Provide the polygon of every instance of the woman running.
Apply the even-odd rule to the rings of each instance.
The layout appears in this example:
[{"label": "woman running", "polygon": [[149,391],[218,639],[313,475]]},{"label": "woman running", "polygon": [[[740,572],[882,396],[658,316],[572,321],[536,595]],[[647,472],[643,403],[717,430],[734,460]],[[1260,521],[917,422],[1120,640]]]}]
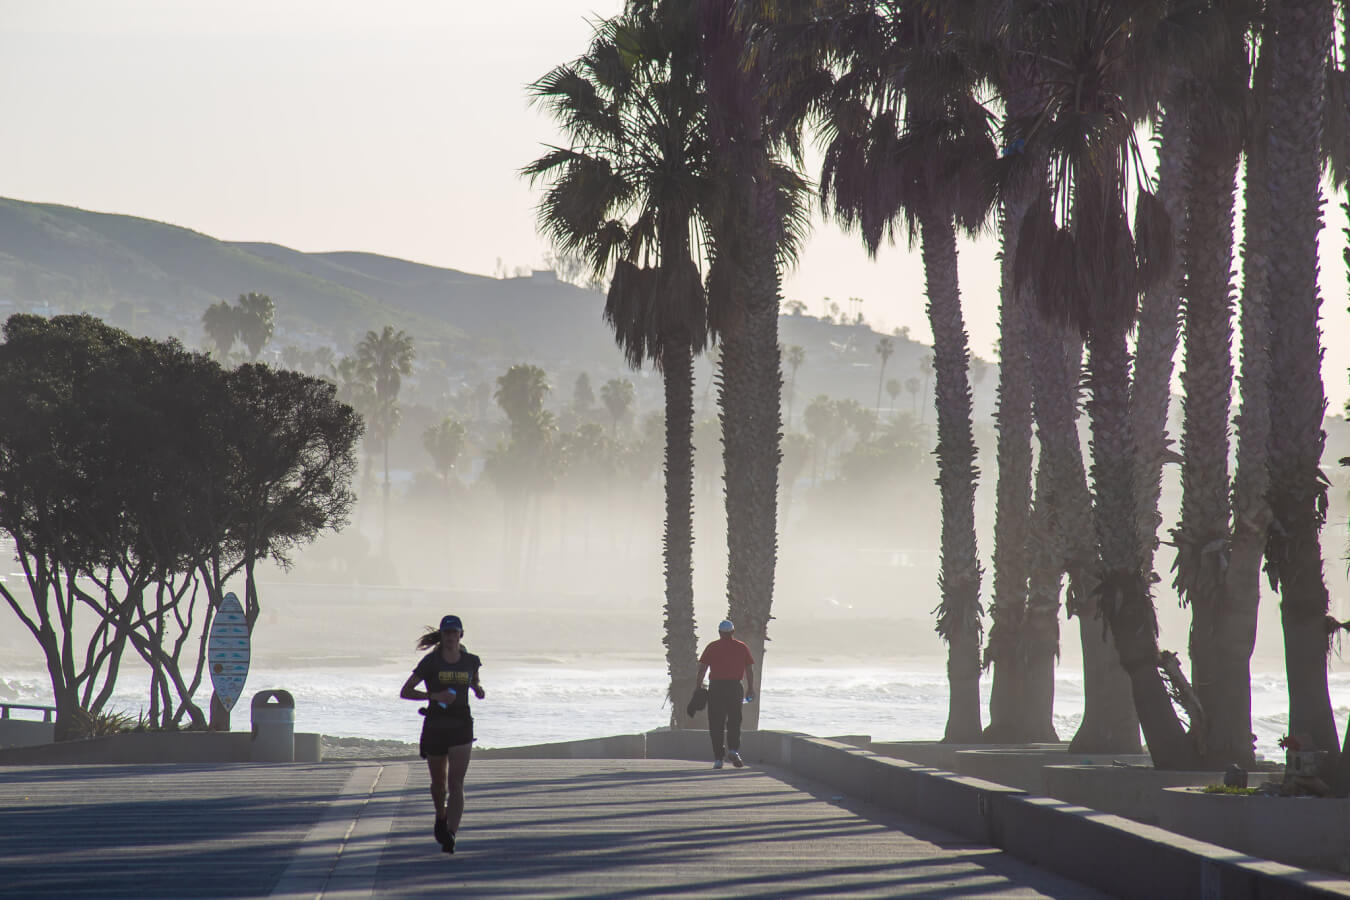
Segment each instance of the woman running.
[{"label": "woman running", "polygon": [[[434,835],[446,853],[454,853],[456,835],[464,809],[464,780],[474,739],[468,696],[470,689],[479,700],[485,696],[479,681],[480,658],[462,647],[463,626],[459,616],[447,615],[441,619],[439,630],[428,631],[418,641],[418,649],[434,648],[419,663],[403,686],[399,696],[404,699],[429,701],[427,707],[419,711],[425,716],[420,741],[420,754],[428,763],[435,814]],[[418,690],[418,684],[426,685],[424,690]]]}]

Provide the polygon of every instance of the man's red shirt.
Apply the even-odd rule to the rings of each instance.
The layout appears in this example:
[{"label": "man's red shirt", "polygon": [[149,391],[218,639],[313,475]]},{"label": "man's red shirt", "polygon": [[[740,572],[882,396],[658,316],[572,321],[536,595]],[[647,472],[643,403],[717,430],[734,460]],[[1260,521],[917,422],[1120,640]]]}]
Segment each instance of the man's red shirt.
[{"label": "man's red shirt", "polygon": [[734,638],[720,638],[706,647],[699,661],[701,665],[705,664],[709,666],[709,678],[719,680],[739,680],[743,678],[746,666],[753,665],[753,659],[747,644]]}]

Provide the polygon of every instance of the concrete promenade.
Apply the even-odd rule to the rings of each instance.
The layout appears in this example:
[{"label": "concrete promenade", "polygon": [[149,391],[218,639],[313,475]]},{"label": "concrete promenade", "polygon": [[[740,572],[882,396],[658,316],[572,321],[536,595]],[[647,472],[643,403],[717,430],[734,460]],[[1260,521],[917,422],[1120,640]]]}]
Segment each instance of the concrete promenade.
[{"label": "concrete promenade", "polygon": [[426,771],[421,760],[338,761],[314,764],[0,766],[0,898],[230,898],[573,897],[606,898],[778,897],[1086,898],[1104,895],[1024,863],[990,847],[975,844],[771,766],[712,771],[706,763],[652,759],[475,759],[468,774],[468,807],[455,856],[445,855],[433,841]]}]

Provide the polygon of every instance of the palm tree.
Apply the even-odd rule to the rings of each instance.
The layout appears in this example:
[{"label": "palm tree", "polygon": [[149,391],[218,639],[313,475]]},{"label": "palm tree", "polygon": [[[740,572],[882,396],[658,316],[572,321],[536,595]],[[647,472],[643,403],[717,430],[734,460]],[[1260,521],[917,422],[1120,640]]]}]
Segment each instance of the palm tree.
[{"label": "palm tree", "polygon": [[901,382],[897,379],[893,378],[886,381],[885,389],[890,399],[890,404],[894,415],[894,411],[898,396],[901,391]]},{"label": "palm tree", "polygon": [[619,423],[631,416],[635,400],[635,389],[633,384],[629,379],[609,379],[601,388],[600,394],[602,403],[611,416],[612,422],[612,435],[617,438],[617,430]]},{"label": "palm tree", "polygon": [[915,418],[919,419],[919,400],[921,385],[919,378],[916,376],[911,376],[905,380],[905,388],[911,396],[911,401]]},{"label": "palm tree", "polygon": [[224,299],[207,307],[202,316],[203,327],[211,341],[215,344],[219,358],[225,361],[239,333],[239,320],[236,309]]},{"label": "palm tree", "polygon": [[957,226],[972,232],[982,227],[991,199],[975,177],[995,159],[989,115],[973,93],[982,76],[962,48],[963,23],[955,6],[940,9],[929,3],[847,2],[822,49],[824,65],[837,65],[843,74],[831,81],[822,67],[816,103],[827,143],[821,179],[821,201],[846,228],[857,228],[870,255],[900,230],[922,246],[930,323],[934,336],[939,483],[942,504],[939,632],[948,644],[949,712],[945,740],[960,742],[976,741],[981,733],[979,696],[981,620],[979,564],[974,526],[975,466],[968,342],[960,302],[956,247]]},{"label": "palm tree", "polygon": [[792,422],[792,412],[795,401],[795,386],[798,369],[804,364],[806,356],[804,348],[799,345],[792,345],[785,348],[783,356],[790,370],[788,385],[788,408],[786,420],[787,426],[790,427]]},{"label": "palm tree", "polygon": [[881,359],[881,364],[879,368],[878,385],[875,406],[878,416],[886,366],[894,351],[894,344],[890,337],[883,336],[878,341],[875,351]]},{"label": "palm tree", "polygon": [[423,434],[423,445],[433,462],[434,468],[444,481],[448,483],[453,469],[465,447],[467,431],[463,423],[451,418],[447,418],[425,430]]},{"label": "palm tree", "polygon": [[[792,261],[808,221],[801,201],[806,187],[797,173],[775,156],[786,136],[770,126],[774,84],[761,57],[750,52],[758,18],[753,7],[742,0],[700,0],[690,5],[697,16],[713,170],[719,179],[719,202],[708,224],[712,246],[707,284],[710,328],[721,349],[719,396],[723,433],[728,556],[727,595],[729,614],[757,662],[755,677],[762,677],[777,558],[777,505],[781,418],[781,365],[778,346],[780,267]],[[754,703],[746,710],[746,728],[757,728],[760,706]]]},{"label": "palm tree", "polygon": [[402,377],[411,374],[415,354],[412,337],[405,332],[387,325],[378,333],[369,330],[356,347],[357,366],[362,378],[372,389],[373,410],[370,418],[371,432],[381,446],[384,468],[383,498],[386,550],[388,538],[388,505],[390,489],[389,462],[389,447],[391,438],[400,421],[400,411],[397,400],[401,389]]},{"label": "palm tree", "polygon": [[[709,155],[692,19],[687,11],[638,8],[601,26],[586,56],[538,81],[533,89],[562,122],[573,143],[569,150],[550,154],[526,169],[531,176],[551,178],[553,184],[540,207],[544,227],[565,252],[583,252],[597,278],[614,266],[604,313],[629,364],[636,369],[650,361],[662,373],[665,393],[665,625],[672,726],[689,725],[684,702],[696,685],[697,647],[693,599],[693,359],[707,344],[705,296],[695,254],[703,255],[694,236],[710,202]],[[634,386],[628,379],[612,379],[601,387],[601,397],[616,426],[633,406]]]},{"label": "palm tree", "polygon": [[263,294],[252,292],[239,296],[237,303],[239,337],[247,348],[251,359],[256,360],[267,342],[271,339],[274,330],[275,306],[271,298]]},{"label": "palm tree", "polygon": [[595,401],[595,396],[591,384],[589,376],[586,372],[581,372],[574,383],[573,394],[573,407],[578,415],[584,418],[590,413]]},{"label": "palm tree", "polygon": [[[1023,42],[1024,57],[1036,65],[1044,93],[1033,114],[1017,123],[1028,147],[1044,147],[1051,165],[1050,202],[1031,208],[1021,233],[1017,277],[1035,285],[1040,301],[1060,304],[1057,313],[1079,323],[1088,346],[1089,414],[1093,452],[1091,469],[1099,572],[1096,596],[1123,666],[1129,675],[1135,706],[1156,766],[1169,769],[1197,763],[1198,756],[1171,703],[1162,670],[1170,661],[1158,648],[1156,615],[1139,556],[1134,433],[1129,414],[1130,353],[1127,342],[1140,292],[1164,273],[1171,233],[1165,211],[1145,184],[1131,180],[1136,113],[1132,63],[1142,58],[1166,4],[1056,0],[1013,10],[1009,21]],[[1133,228],[1124,204],[1128,190],[1139,198]],[[1174,690],[1186,691],[1178,670],[1168,667]],[[1083,84],[1094,85],[1094,92],[1084,95]],[[1065,272],[1061,259],[1077,269]]]},{"label": "palm tree", "polygon": [[1276,6],[1273,19],[1271,93],[1268,109],[1269,285],[1279,285],[1280,300],[1273,317],[1270,357],[1270,496],[1274,519],[1266,549],[1266,570],[1280,594],[1286,670],[1290,694],[1289,733],[1308,735],[1316,749],[1335,753],[1339,748],[1327,681],[1329,596],[1323,575],[1320,534],[1326,513],[1326,481],[1319,468],[1325,436],[1322,427],[1326,401],[1320,370],[1322,355],[1317,249],[1321,225],[1320,158],[1326,91],[1327,58],[1331,49],[1333,14],[1332,0],[1284,0]]}]

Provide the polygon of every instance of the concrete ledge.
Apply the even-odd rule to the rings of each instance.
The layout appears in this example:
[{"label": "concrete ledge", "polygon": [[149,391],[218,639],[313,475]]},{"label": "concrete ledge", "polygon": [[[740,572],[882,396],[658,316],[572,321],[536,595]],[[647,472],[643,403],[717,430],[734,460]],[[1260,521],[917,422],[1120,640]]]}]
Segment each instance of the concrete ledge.
[{"label": "concrete ledge", "polygon": [[[85,740],[51,743],[35,746],[0,750],[0,765],[130,764],[157,763],[238,763],[251,761],[251,732],[186,732],[132,732]],[[320,735],[295,734],[296,762],[314,762],[321,758]]]},{"label": "concrete ledge", "polygon": [[[1065,749],[986,747],[981,749],[961,750],[954,754],[953,771],[1009,786],[1020,788],[1034,794],[1046,795],[1044,769],[1049,766],[1074,764],[1081,765],[1109,764],[1116,759],[1131,765],[1152,765],[1151,757],[1144,755],[1072,754]],[[1098,809],[1102,808],[1091,804],[1085,804]]]},{"label": "concrete ledge", "polygon": [[[896,758],[947,771],[956,771],[956,754],[963,751],[978,751],[989,750],[991,745],[987,743],[975,744],[951,744],[934,741],[902,741],[898,742],[872,742],[869,748],[880,755]],[[1060,751],[1067,752],[1068,742],[1051,743],[1007,744],[998,746],[1008,750]]]},{"label": "concrete ledge", "polygon": [[473,754],[476,758],[497,759],[516,759],[521,758],[544,759],[607,759],[646,758],[646,736],[641,733],[575,741],[502,748],[475,748]]},{"label": "concrete ledge", "polygon": [[1158,825],[1158,808],[1164,788],[1182,786],[1203,786],[1222,783],[1223,773],[1157,770],[1151,767],[1095,765],[1049,765],[1042,770],[1045,783],[1044,794],[1058,800],[1154,825]]},{"label": "concrete ledge", "polygon": [[1210,794],[1189,787],[1171,787],[1159,791],[1158,820],[1162,827],[1244,852],[1296,866],[1314,867],[1342,873],[1350,873],[1350,799],[1301,797],[1241,796]]}]

